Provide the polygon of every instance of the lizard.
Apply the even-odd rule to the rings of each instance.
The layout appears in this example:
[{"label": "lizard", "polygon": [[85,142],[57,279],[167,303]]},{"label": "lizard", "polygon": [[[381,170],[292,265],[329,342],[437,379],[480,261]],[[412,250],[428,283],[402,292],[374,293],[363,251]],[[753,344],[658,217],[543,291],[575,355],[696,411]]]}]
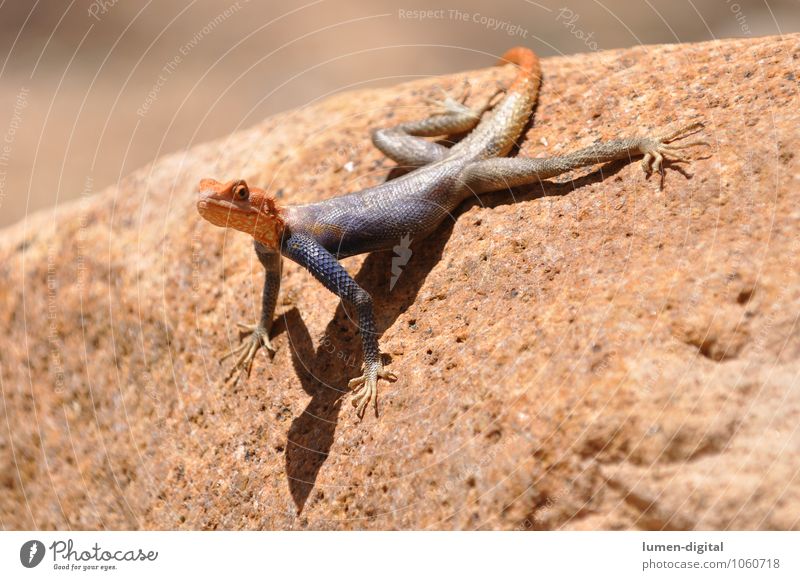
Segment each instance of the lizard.
[{"label": "lizard", "polygon": [[[703,141],[681,141],[704,128],[701,120],[662,133],[603,141],[564,155],[540,158],[507,157],[528,123],[538,97],[542,73],[538,57],[527,47],[515,47],[507,51],[497,63],[516,66],[516,77],[507,89],[500,89],[483,107],[472,109],[450,96],[438,101],[439,108],[427,118],[372,131],[372,143],[390,159],[413,170],[403,175],[370,188],[312,203],[283,206],[263,189],[248,185],[244,178],[221,182],[211,178],[200,180],[196,208],[202,218],[217,226],[233,228],[252,236],[257,256],[265,271],[260,320],[252,325],[238,323],[242,333],[241,344],[220,358],[237,357],[227,379],[249,375],[257,351],[263,347],[273,356],[275,352],[269,337],[280,285],[282,256],[299,264],[328,289],[356,310],[363,348],[362,375],[347,383],[357,415],[360,419],[372,399],[377,417],[377,380],[396,381],[396,375],[385,368],[379,346],[371,296],[359,286],[338,261],[345,257],[394,248],[405,235],[418,240],[429,234],[468,197],[533,183],[576,169],[641,155],[644,174],[663,173],[663,161],[689,161],[682,150],[695,145],[708,145]],[[468,133],[466,137],[449,147],[425,138]]]}]

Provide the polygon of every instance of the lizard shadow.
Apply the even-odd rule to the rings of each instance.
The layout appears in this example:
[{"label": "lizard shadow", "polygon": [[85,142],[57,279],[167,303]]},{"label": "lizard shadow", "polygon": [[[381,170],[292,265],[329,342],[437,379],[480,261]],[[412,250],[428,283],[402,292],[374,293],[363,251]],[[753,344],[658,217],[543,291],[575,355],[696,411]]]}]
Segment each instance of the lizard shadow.
[{"label": "lizard shadow", "polygon": [[[356,318],[341,301],[317,348],[298,310],[293,308],[283,314],[294,368],[304,390],[311,398],[303,412],[293,420],[287,435],[285,464],[289,487],[298,515],[302,513],[332,446],[342,404],[349,379],[360,374],[362,352]],[[393,287],[389,287],[395,253],[386,251],[368,254],[355,278],[359,285],[372,296],[379,336],[397,320],[414,302],[427,276],[439,261],[458,217],[476,205],[489,208],[546,197],[566,195],[581,187],[608,179],[631,162],[624,160],[609,163],[590,173],[565,182],[544,181],[539,184],[486,194],[466,200],[456,209],[448,220],[422,241],[411,241],[409,261],[405,264]],[[368,411],[363,420],[375,420],[373,414]],[[385,390],[388,384],[382,381],[381,386]]]}]

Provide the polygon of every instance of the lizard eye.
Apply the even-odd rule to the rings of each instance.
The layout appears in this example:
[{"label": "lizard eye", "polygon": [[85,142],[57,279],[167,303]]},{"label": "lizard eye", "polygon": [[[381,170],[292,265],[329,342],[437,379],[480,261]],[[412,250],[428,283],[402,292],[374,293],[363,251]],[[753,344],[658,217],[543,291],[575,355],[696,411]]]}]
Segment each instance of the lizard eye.
[{"label": "lizard eye", "polygon": [[247,185],[244,181],[240,181],[233,186],[232,191],[233,196],[238,200],[243,201],[247,201],[249,197],[250,193],[249,189]]}]

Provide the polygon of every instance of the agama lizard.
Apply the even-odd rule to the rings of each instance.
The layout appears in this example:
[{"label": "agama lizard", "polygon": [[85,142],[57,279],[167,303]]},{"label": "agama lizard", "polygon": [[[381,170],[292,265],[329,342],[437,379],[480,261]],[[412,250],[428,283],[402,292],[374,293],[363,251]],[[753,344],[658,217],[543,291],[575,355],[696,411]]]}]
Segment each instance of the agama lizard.
[{"label": "agama lizard", "polygon": [[[416,169],[393,180],[360,191],[314,203],[280,207],[273,197],[240,179],[221,183],[210,178],[200,181],[197,208],[201,216],[216,226],[235,228],[254,237],[255,251],[265,270],[260,321],[254,325],[239,325],[245,333],[242,344],[223,357],[238,356],[229,376],[249,374],[255,354],[262,346],[274,353],[269,337],[280,284],[281,255],[306,268],[318,281],[356,309],[363,343],[363,375],[348,382],[360,419],[372,399],[377,413],[377,380],[396,380],[396,376],[384,368],[377,338],[372,299],[341,266],[338,259],[359,254],[394,248],[405,235],[417,240],[429,234],[468,197],[536,182],[579,168],[640,155],[645,173],[662,170],[663,160],[687,161],[680,150],[704,142],[696,141],[670,144],[700,130],[704,125],[699,121],[662,134],[627,138],[598,143],[566,155],[546,158],[506,158],[530,117],[538,95],[541,75],[538,57],[527,48],[517,47],[505,53],[498,64],[509,63],[517,66],[517,76],[499,103],[493,105],[494,97],[483,107],[474,111],[451,97],[440,102],[441,109],[426,119],[372,132],[373,144],[393,161]],[[470,132],[468,136],[449,148],[424,138]]]}]

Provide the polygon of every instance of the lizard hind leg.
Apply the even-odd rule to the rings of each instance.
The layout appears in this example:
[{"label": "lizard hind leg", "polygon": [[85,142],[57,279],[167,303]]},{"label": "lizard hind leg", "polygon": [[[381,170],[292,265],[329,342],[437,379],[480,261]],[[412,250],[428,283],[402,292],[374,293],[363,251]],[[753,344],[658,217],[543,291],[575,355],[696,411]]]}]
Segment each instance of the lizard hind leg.
[{"label": "lizard hind leg", "polygon": [[441,88],[444,98],[440,99],[428,98],[425,103],[434,107],[433,113],[425,119],[403,123],[394,127],[375,129],[372,134],[373,144],[388,157],[402,166],[416,168],[441,160],[448,154],[449,149],[443,145],[426,140],[425,137],[437,137],[462,133],[472,130],[480,121],[483,114],[496,104],[497,96],[505,93],[504,89],[500,89],[480,107],[472,109],[465,104],[470,92],[469,84],[465,82],[465,88],[461,96],[457,99],[450,96]]}]

